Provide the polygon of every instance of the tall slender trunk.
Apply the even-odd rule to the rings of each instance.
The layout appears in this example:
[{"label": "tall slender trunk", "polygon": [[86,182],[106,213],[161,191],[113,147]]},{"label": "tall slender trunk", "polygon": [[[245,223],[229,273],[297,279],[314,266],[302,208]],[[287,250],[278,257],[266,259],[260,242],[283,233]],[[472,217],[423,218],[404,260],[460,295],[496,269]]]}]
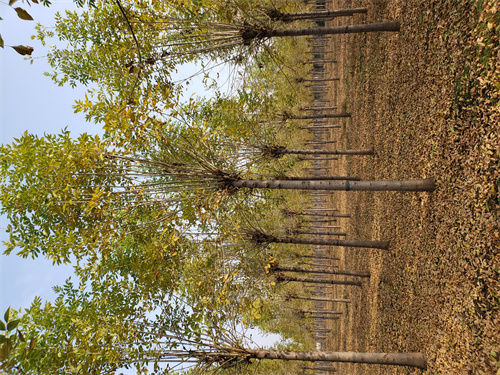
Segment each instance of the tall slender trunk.
[{"label": "tall slender trunk", "polygon": [[338,129],[343,127],[340,125],[321,125],[319,126],[308,126],[298,127],[301,129],[310,129],[314,130],[325,129]]},{"label": "tall slender trunk", "polygon": [[301,238],[293,237],[279,237],[259,232],[250,234],[250,240],[256,243],[277,243],[298,244],[321,245],[368,248],[373,248],[387,250],[389,246],[389,241],[354,240],[336,239]]},{"label": "tall slender trunk", "polygon": [[344,313],[341,311],[336,311],[310,310],[296,310],[299,312],[305,314],[310,314],[329,315],[341,315]]},{"label": "tall slender trunk", "polygon": [[323,106],[325,107],[309,107],[299,108],[300,111],[310,111],[327,110],[335,110],[338,108],[336,107],[329,107]]},{"label": "tall slender trunk", "polygon": [[331,160],[335,161],[339,159],[335,157],[319,158],[311,158],[297,157],[298,161],[324,161]]},{"label": "tall slender trunk", "polygon": [[324,298],[320,297],[314,297],[295,295],[288,295],[287,298],[294,299],[309,300],[313,301],[330,302],[347,303],[351,303],[351,300],[347,299]]},{"label": "tall slender trunk", "polygon": [[374,155],[374,149],[364,149],[342,150],[316,150],[312,149],[308,150],[300,149],[288,149],[284,148],[279,150],[280,154],[285,155],[344,155]]},{"label": "tall slender trunk", "polygon": [[325,268],[319,268],[311,269],[296,267],[278,266],[271,268],[276,271],[294,272],[301,273],[316,273],[329,274],[344,275],[362,277],[369,278],[371,273],[359,271],[337,270],[333,270]]},{"label": "tall slender trunk", "polygon": [[260,359],[274,359],[319,362],[338,362],[361,363],[387,365],[408,366],[426,369],[427,365],[426,355],[419,353],[368,353],[346,352],[317,352],[272,350],[260,349],[247,350],[253,358]]},{"label": "tall slender trunk", "polygon": [[322,113],[324,114],[306,115],[301,116],[297,115],[285,115],[284,118],[287,119],[304,119],[304,120],[308,119],[312,119],[333,118],[346,118],[351,117],[351,113]]},{"label": "tall slender trunk", "polygon": [[324,217],[343,218],[349,218],[352,216],[348,214],[344,214],[325,212],[296,212],[298,213],[293,213],[290,215],[305,216],[317,216]]},{"label": "tall slender trunk", "polygon": [[337,63],[337,61],[333,59],[312,59],[314,60],[306,61],[305,60],[304,64],[315,64],[332,63]]},{"label": "tall slender trunk", "polygon": [[303,255],[300,257],[307,258],[321,259],[326,260],[340,260],[340,258],[332,257],[321,256],[309,255]]},{"label": "tall slender trunk", "polygon": [[344,232],[330,232],[314,231],[310,231],[306,230],[304,231],[294,231],[294,234],[297,235],[317,235],[336,236],[345,236],[348,234]]},{"label": "tall slender trunk", "polygon": [[325,27],[319,27],[296,29],[286,29],[262,30],[250,28],[246,29],[242,32],[242,37],[244,41],[244,44],[250,44],[253,39],[263,39],[277,37],[292,37],[301,36],[324,35],[347,34],[353,33],[376,32],[386,31],[391,32],[396,32],[400,31],[400,22],[383,22],[381,23],[377,23],[356,25]]},{"label": "tall slender trunk", "polygon": [[325,11],[312,12],[290,13],[283,13],[279,11],[274,9],[267,12],[267,15],[273,20],[285,22],[291,22],[299,20],[313,20],[320,19],[324,20],[339,17],[351,16],[355,14],[359,14],[368,12],[366,8],[354,8],[352,9],[345,9]]},{"label": "tall slender trunk", "polygon": [[303,278],[288,276],[281,274],[276,275],[276,280],[279,282],[287,282],[292,281],[306,283],[324,284],[335,285],[345,285],[362,286],[361,281],[353,280],[333,280],[313,279]]},{"label": "tall slender trunk", "polygon": [[328,176],[324,177],[314,176],[309,176],[307,177],[286,177],[286,180],[293,181],[304,181],[311,180],[309,181],[316,180],[333,180],[331,181],[338,180],[344,180],[359,181],[360,179],[359,177],[349,176]]},{"label": "tall slender trunk", "polygon": [[435,183],[433,178],[416,180],[405,180],[395,181],[391,180],[383,181],[300,181],[274,180],[257,180],[245,179],[229,181],[224,184],[229,188],[256,188],[279,189],[308,190],[345,191],[433,191],[435,188]]},{"label": "tall slender trunk", "polygon": [[[312,78],[308,79],[304,78],[298,78],[297,77],[296,82],[300,83],[301,82],[321,82],[336,81],[340,81],[340,78]],[[320,110],[322,109],[318,109],[316,110]],[[335,108],[336,110],[336,107],[332,107]]]}]

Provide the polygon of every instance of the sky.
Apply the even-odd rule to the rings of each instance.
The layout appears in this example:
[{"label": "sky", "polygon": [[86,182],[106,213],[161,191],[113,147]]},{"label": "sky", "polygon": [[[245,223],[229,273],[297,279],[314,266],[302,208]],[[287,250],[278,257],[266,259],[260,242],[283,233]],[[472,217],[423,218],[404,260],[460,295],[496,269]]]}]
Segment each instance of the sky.
[{"label": "sky", "polygon": [[[43,72],[51,70],[45,59],[46,48],[30,38],[33,33],[36,22],[40,22],[45,26],[51,26],[54,14],[58,11],[62,12],[66,9],[77,9],[71,0],[53,0],[50,8],[35,4],[31,7],[20,1],[12,6],[21,7],[28,11],[35,21],[25,21],[18,18],[15,11],[4,2],[0,2],[0,32],[6,47],[0,51],[0,143],[5,144],[10,143],[26,131],[41,136],[45,133],[59,133],[65,126],[75,137],[84,132],[95,134],[103,133],[97,124],[87,123],[81,113],[75,114],[72,108],[74,100],[82,98],[85,92],[85,87],[72,88],[68,86],[60,87],[54,84],[49,77],[43,76]],[[1,243],[0,248],[0,317],[9,306],[16,309],[29,307],[35,296],[40,296],[45,300],[52,300],[56,297],[52,290],[53,286],[63,284],[65,280],[73,274],[71,266],[53,266],[51,261],[42,258],[32,259],[21,259],[13,254],[8,256],[3,254],[5,247]],[[12,49],[10,45],[28,45],[34,47],[33,57],[35,57],[33,65]],[[275,335],[264,338],[257,332],[253,332],[253,339],[261,345],[270,345],[279,337]],[[3,241],[9,239],[4,230],[8,223],[5,217],[0,217],[0,239]],[[179,77],[187,77],[193,74],[194,67],[182,67]],[[185,95],[190,96],[193,91],[200,91],[201,85],[190,85],[190,91]]]}]

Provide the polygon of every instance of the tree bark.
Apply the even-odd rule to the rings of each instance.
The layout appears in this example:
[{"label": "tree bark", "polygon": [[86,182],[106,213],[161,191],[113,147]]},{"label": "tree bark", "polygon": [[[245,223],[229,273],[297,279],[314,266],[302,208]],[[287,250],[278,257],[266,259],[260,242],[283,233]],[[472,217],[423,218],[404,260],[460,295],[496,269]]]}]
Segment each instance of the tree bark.
[{"label": "tree bark", "polygon": [[310,314],[329,315],[341,315],[344,313],[341,311],[331,311],[313,310],[295,310],[303,314]]},{"label": "tree bark", "polygon": [[297,212],[299,213],[294,213],[291,215],[310,216],[330,217],[339,218],[349,218],[352,216],[348,214],[343,214],[324,212]]},{"label": "tree bark", "polygon": [[273,270],[280,271],[292,272],[303,273],[318,273],[327,274],[346,275],[351,276],[364,277],[369,278],[371,275],[367,272],[357,271],[337,270],[333,270],[324,268],[320,268],[310,269],[297,267],[277,266],[272,268]]},{"label": "tree bark", "polygon": [[359,181],[360,179],[359,177],[347,176],[331,176],[323,177],[313,176],[309,176],[307,177],[286,177],[286,180],[293,181],[322,180],[344,180]]},{"label": "tree bark", "polygon": [[361,281],[353,280],[333,280],[313,279],[303,278],[288,276],[281,274],[276,275],[276,280],[279,282],[291,281],[307,283],[323,284],[336,285],[347,285],[362,286]]},{"label": "tree bark", "polygon": [[286,297],[288,298],[295,299],[309,300],[313,301],[330,302],[347,303],[351,303],[351,300],[347,299],[340,299],[328,298],[316,297],[302,296],[294,295],[290,295]]},{"label": "tree bark", "polygon": [[283,117],[286,119],[299,119],[303,120],[312,119],[333,118],[346,118],[351,117],[351,113],[322,113],[324,114],[308,115],[301,116],[297,115],[287,115]]},{"label": "tree bark", "polygon": [[[321,82],[336,81],[340,81],[340,78],[312,78],[308,79],[304,78],[298,78],[297,77],[296,82],[300,83],[301,82]],[[322,110],[320,109],[315,109],[318,110]],[[336,107],[332,107],[335,108],[336,110]]]},{"label": "tree bark", "polygon": [[307,238],[287,237],[278,237],[261,233],[251,234],[251,240],[257,243],[276,243],[299,244],[319,245],[340,246],[349,247],[372,248],[387,250],[389,246],[389,241],[354,240],[328,239]]},{"label": "tree bark", "polygon": [[337,61],[332,59],[312,59],[314,60],[306,61],[305,60],[304,64],[315,64],[332,63],[337,63]]},{"label": "tree bark", "polygon": [[402,366],[414,367],[426,370],[427,362],[425,354],[419,353],[367,353],[345,352],[317,352],[295,351],[267,350],[261,349],[247,350],[253,358],[260,359],[277,359],[286,360],[307,361],[316,362],[320,361],[325,362],[338,362],[359,363]]},{"label": "tree bark", "polygon": [[285,148],[280,150],[280,154],[285,155],[285,154],[294,155],[374,155],[374,149],[364,149],[342,150],[316,150],[312,149],[308,150],[298,149],[287,149]]},{"label": "tree bark", "polygon": [[386,31],[391,32],[396,32],[400,31],[400,22],[384,22],[378,23],[356,25],[325,27],[319,27],[296,29],[286,29],[264,30],[248,29],[243,31],[242,36],[245,44],[250,44],[250,41],[257,38],[261,39],[277,37],[292,37],[301,36],[324,35],[347,34],[353,33],[376,32]]},{"label": "tree bark", "polygon": [[335,157],[325,158],[304,158],[300,157],[299,156],[298,161],[321,161],[334,160],[334,161],[339,159]]},{"label": "tree bark", "polygon": [[306,258],[322,259],[327,260],[340,260],[340,258],[332,257],[319,256],[309,255],[304,255],[301,257]]},{"label": "tree bark", "polygon": [[433,178],[425,179],[392,181],[394,180],[380,181],[298,181],[276,180],[257,180],[245,179],[228,181],[225,185],[231,188],[256,188],[279,189],[308,190],[343,191],[433,191],[435,188],[435,183]]},{"label": "tree bark", "polygon": [[290,13],[282,13],[274,9],[266,14],[271,18],[271,19],[284,22],[291,22],[299,20],[313,20],[320,19],[324,20],[339,17],[351,16],[355,14],[366,13],[368,9],[364,8],[354,8],[352,9],[345,9],[326,11],[312,12]]},{"label": "tree bark", "polygon": [[338,236],[345,236],[348,234],[344,232],[330,232],[310,231],[294,231],[294,234],[297,235],[319,235]]},{"label": "tree bark", "polygon": [[328,110],[335,110],[338,108],[336,107],[328,107],[324,106],[326,107],[307,107],[299,108],[300,111],[311,111]]},{"label": "tree bark", "polygon": [[338,129],[342,127],[341,125],[322,125],[320,126],[310,126],[298,127],[301,129],[313,130],[328,129]]}]

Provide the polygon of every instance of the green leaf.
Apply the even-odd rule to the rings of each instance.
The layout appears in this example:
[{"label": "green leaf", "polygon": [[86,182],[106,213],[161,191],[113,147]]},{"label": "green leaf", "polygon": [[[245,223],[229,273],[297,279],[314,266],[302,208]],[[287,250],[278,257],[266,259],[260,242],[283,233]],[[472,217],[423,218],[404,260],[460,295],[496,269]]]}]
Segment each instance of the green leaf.
[{"label": "green leaf", "polygon": [[4,42],[0,34],[0,47],[3,48],[4,48]]},{"label": "green leaf", "polygon": [[9,307],[4,314],[4,319],[7,324],[9,320],[11,307]]},{"label": "green leaf", "polygon": [[2,345],[5,341],[6,337],[3,333],[1,336],[0,334],[0,345]]},{"label": "green leaf", "polygon": [[16,328],[18,325],[20,321],[20,319],[18,319],[8,322],[7,327],[7,331],[10,331]]},{"label": "green leaf", "polygon": [[15,8],[14,8],[19,18],[30,21],[34,20],[29,13],[25,10],[19,7]]},{"label": "green leaf", "polygon": [[5,330],[6,328],[5,323],[1,321],[0,322],[0,330]]},{"label": "green leaf", "polygon": [[16,2],[18,1],[16,0],[10,0],[9,2],[9,6],[11,6]]},{"label": "green leaf", "polygon": [[25,342],[25,340],[24,336],[21,331],[17,330],[18,335],[20,340],[23,342]]}]

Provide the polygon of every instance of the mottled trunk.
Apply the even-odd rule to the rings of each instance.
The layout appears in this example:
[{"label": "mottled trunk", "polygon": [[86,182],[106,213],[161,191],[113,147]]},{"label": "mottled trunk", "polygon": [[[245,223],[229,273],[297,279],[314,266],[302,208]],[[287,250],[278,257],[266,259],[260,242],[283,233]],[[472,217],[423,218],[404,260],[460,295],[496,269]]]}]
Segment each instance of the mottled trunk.
[{"label": "mottled trunk", "polygon": [[311,231],[294,231],[294,234],[297,235],[318,235],[337,236],[345,236],[348,235],[344,232],[331,232]]},{"label": "mottled trunk", "polygon": [[332,257],[323,256],[309,255],[303,255],[300,257],[307,258],[321,259],[326,260],[340,260],[340,258]]},{"label": "mottled trunk", "polygon": [[[308,79],[304,78],[298,78],[297,77],[296,82],[300,83],[301,82],[323,82],[336,81],[340,81],[340,78],[312,78]],[[318,110],[323,110],[321,109],[315,109]],[[335,106],[334,108],[336,108]]]},{"label": "mottled trunk", "polygon": [[370,274],[367,272],[356,271],[340,270],[333,270],[325,268],[320,268],[310,269],[297,267],[277,266],[272,269],[278,271],[294,272],[301,273],[318,273],[327,274],[346,275],[351,276],[364,277],[369,278]]},{"label": "mottled trunk", "polygon": [[325,11],[313,12],[289,13],[282,13],[276,10],[268,12],[268,15],[271,19],[284,22],[291,22],[301,20],[319,20],[317,19],[325,20],[339,17],[352,16],[355,14],[364,13],[368,12],[366,8],[354,8],[352,9],[345,9]]},{"label": "mottled trunk", "polygon": [[336,107],[328,107],[324,106],[326,107],[311,107],[299,108],[300,111],[310,111],[327,110],[335,110],[338,108]]},{"label": "mottled trunk", "polygon": [[292,281],[306,283],[324,284],[335,285],[345,285],[362,286],[362,283],[360,281],[352,280],[334,280],[314,279],[302,278],[283,275],[283,274],[276,275],[276,280],[279,282],[288,282]]},{"label": "mottled trunk", "polygon": [[311,314],[328,315],[341,315],[344,313],[341,311],[332,311],[314,310],[299,310],[297,311],[303,314]]},{"label": "mottled trunk", "polygon": [[435,188],[434,178],[427,179],[392,181],[391,180],[385,181],[298,181],[276,180],[257,180],[245,179],[229,181],[225,184],[230,188],[252,188],[283,189],[306,190],[348,191],[350,190],[355,191],[433,191]]},{"label": "mottled trunk", "polygon": [[286,155],[284,154],[293,155],[374,155],[374,149],[364,149],[342,150],[317,150],[309,149],[311,150],[295,149],[281,149],[279,154]]},{"label": "mottled trunk", "polygon": [[264,242],[295,244],[321,245],[338,246],[350,247],[367,248],[373,248],[387,250],[389,246],[389,241],[354,240],[330,239],[306,238],[267,236]]},{"label": "mottled trunk", "polygon": [[301,116],[295,115],[288,115],[284,118],[291,119],[301,119],[305,120],[310,119],[334,118],[346,118],[351,117],[351,113],[322,113],[324,114],[308,115]]},{"label": "mottled trunk", "polygon": [[304,64],[314,64],[333,63],[337,63],[337,61],[332,59],[312,59],[314,60],[306,61],[305,60]]},{"label": "mottled trunk", "polygon": [[383,22],[381,23],[377,23],[357,25],[326,27],[319,27],[295,29],[256,30],[250,28],[244,31],[242,34],[245,44],[249,44],[250,41],[256,38],[261,39],[277,37],[292,37],[301,36],[324,35],[347,34],[354,33],[377,32],[387,31],[388,32],[396,32],[400,31],[400,22]]},{"label": "mottled trunk", "polygon": [[292,215],[309,216],[316,216],[325,217],[344,218],[349,218],[352,216],[348,214],[331,213],[327,212],[299,212]]},{"label": "mottled trunk", "polygon": [[359,181],[360,179],[359,177],[347,176],[329,176],[325,177],[313,176],[310,176],[306,177],[286,177],[286,180],[295,181],[303,181],[312,180],[310,181],[317,180],[344,180]]},{"label": "mottled trunk", "polygon": [[310,126],[298,127],[301,129],[313,130],[328,129],[338,129],[342,127],[341,125],[322,125],[320,126]]},{"label": "mottled trunk", "polygon": [[248,350],[248,352],[253,358],[260,359],[275,359],[297,361],[324,362],[338,362],[359,363],[402,366],[415,367],[426,370],[427,364],[426,356],[421,353],[368,353],[346,352],[319,352],[268,350],[260,349]]},{"label": "mottled trunk", "polygon": [[316,297],[302,296],[294,295],[290,295],[286,297],[292,299],[297,299],[315,301],[328,302],[347,303],[351,303],[351,300],[347,299],[340,299],[328,298]]},{"label": "mottled trunk", "polygon": [[339,159],[335,157],[319,158],[309,158],[297,157],[298,161],[320,161],[337,160]]}]

